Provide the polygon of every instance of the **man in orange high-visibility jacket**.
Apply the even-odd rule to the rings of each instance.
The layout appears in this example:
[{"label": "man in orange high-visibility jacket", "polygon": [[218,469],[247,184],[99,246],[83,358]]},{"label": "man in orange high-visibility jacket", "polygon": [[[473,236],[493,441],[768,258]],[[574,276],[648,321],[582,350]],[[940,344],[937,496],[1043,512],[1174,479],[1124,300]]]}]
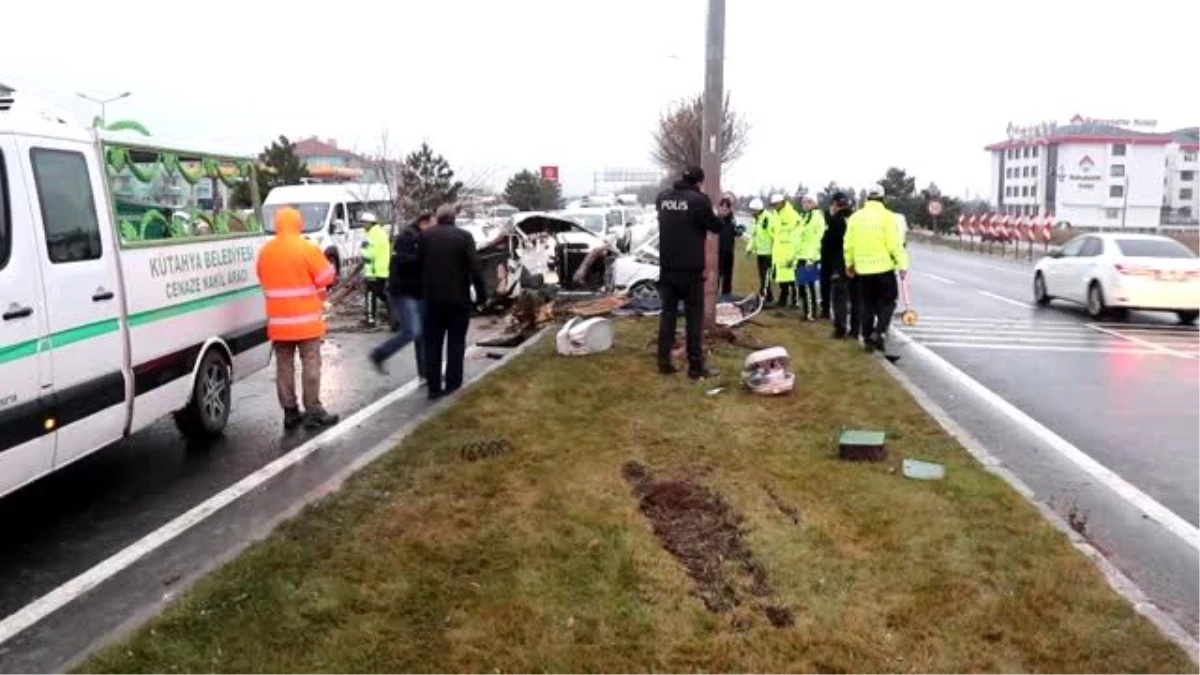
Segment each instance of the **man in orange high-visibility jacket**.
[{"label": "man in orange high-visibility jacket", "polygon": [[[336,271],[318,247],[301,236],[302,215],[294,208],[282,208],[274,216],[275,237],[261,248],[257,262],[257,274],[265,296],[268,337],[272,341],[276,363],[276,384],[279,401],[284,410],[284,427],[291,430],[301,424],[313,428],[327,426],[337,422],[338,416],[326,411],[320,400],[321,360],[321,343],[327,329],[323,314],[326,289],[335,281]],[[298,409],[295,380],[295,355],[300,355],[304,414]]]}]

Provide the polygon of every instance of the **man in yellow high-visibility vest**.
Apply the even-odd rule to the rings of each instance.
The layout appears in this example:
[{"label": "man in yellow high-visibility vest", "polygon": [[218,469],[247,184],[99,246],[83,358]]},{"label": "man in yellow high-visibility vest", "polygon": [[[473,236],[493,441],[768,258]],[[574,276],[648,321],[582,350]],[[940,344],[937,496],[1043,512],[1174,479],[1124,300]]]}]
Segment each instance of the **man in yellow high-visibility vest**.
[{"label": "man in yellow high-visibility vest", "polygon": [[862,301],[861,331],[865,350],[869,353],[876,351],[885,352],[885,340],[898,297],[897,270],[902,279],[907,275],[908,257],[900,238],[895,214],[884,206],[884,187],[876,184],[869,189],[866,204],[848,218],[844,246],[846,276],[857,279]]}]

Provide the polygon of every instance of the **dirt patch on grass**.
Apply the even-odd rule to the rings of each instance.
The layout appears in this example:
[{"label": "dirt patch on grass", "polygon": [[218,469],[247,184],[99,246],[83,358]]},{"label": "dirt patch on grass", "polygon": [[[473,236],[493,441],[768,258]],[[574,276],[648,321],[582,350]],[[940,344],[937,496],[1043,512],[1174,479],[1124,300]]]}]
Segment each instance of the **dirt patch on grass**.
[{"label": "dirt patch on grass", "polygon": [[[711,612],[725,612],[742,604],[743,592],[764,600],[774,595],[766,570],[744,542],[741,516],[715,491],[688,478],[655,480],[650,469],[635,461],[624,464],[623,473],[639,500],[639,508],[651,523],[655,536],[667,551],[683,564],[696,587],[696,592]],[[794,625],[794,614],[787,608],[764,604],[763,612],[774,627],[782,628]],[[740,574],[731,575],[726,563],[732,564]],[[734,587],[739,575],[742,592]]]}]

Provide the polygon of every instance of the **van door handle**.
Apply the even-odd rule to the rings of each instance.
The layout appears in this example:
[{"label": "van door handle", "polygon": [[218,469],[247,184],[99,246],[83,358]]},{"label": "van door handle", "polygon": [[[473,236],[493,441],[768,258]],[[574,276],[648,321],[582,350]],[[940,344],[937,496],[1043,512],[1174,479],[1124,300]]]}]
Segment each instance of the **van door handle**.
[{"label": "van door handle", "polygon": [[114,298],[114,292],[106,290],[101,287],[96,290],[91,299],[95,302],[106,301]]},{"label": "van door handle", "polygon": [[22,307],[13,302],[2,316],[3,320],[7,321],[16,319],[30,317],[33,313],[33,308],[29,306]]}]

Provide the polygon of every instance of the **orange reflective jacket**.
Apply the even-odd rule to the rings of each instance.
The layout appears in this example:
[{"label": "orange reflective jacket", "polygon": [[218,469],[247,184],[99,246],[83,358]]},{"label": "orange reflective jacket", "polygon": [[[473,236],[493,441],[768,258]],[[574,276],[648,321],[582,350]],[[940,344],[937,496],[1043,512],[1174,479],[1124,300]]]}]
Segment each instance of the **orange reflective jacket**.
[{"label": "orange reflective jacket", "polygon": [[335,281],[336,271],[317,246],[301,237],[302,217],[295,209],[285,208],[278,211],[274,219],[275,235],[260,251],[257,263],[257,274],[265,296],[269,340],[274,341],[301,341],[323,337],[326,331],[323,310],[326,288]]}]

